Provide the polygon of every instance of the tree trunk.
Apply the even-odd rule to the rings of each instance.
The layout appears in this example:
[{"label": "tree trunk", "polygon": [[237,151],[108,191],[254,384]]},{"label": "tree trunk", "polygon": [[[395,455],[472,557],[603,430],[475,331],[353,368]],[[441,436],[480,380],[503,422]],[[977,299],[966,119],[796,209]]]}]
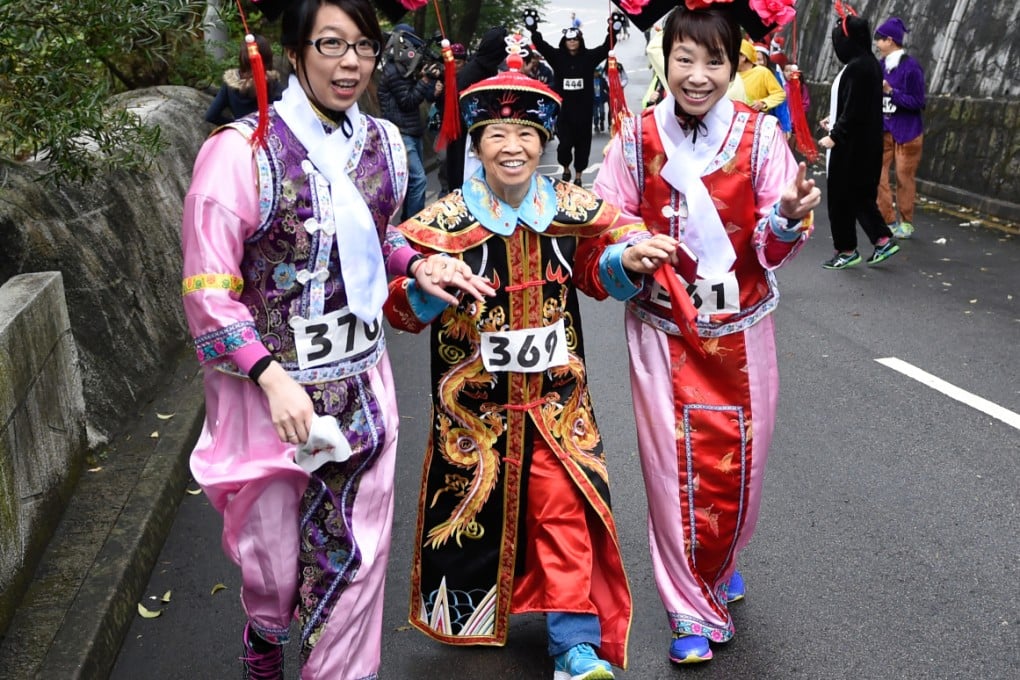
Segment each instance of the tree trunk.
[{"label": "tree trunk", "polygon": [[460,3],[460,20],[455,29],[451,38],[451,42],[460,42],[465,44],[469,44],[472,38],[476,33],[480,22],[481,16],[482,2],[464,2]]},{"label": "tree trunk", "polygon": [[229,41],[227,28],[221,17],[220,13],[224,0],[207,0],[205,13],[203,17],[203,30],[205,49],[206,53],[218,60],[224,60],[227,56],[226,46]]}]

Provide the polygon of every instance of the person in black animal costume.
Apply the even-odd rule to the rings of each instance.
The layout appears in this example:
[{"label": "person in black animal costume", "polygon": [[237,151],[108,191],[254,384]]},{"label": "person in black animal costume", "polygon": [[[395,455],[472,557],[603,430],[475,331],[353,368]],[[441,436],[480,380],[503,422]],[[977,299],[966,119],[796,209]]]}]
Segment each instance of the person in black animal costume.
[{"label": "person in black animal costume", "polygon": [[536,25],[531,31],[532,42],[554,70],[553,88],[563,99],[557,130],[558,139],[557,160],[564,170],[563,181],[571,181],[571,164],[574,169],[573,179],[575,184],[582,185],[581,175],[588,164],[592,141],[592,116],[594,101],[594,75],[596,66],[607,58],[611,43],[611,28],[608,28],[604,43],[596,48],[588,49],[585,45],[583,33],[579,28],[568,28],[564,30],[558,47],[554,47],[544,40]]},{"label": "person in black animal costume", "polygon": [[858,264],[863,260],[857,250],[856,222],[858,221],[876,250],[866,261],[870,265],[881,263],[900,250],[876,205],[882,162],[883,142],[882,89],[883,75],[881,65],[871,51],[871,29],[867,20],[857,16],[848,16],[837,21],[831,36],[836,55],[845,66],[833,83],[831,92],[830,115],[821,121],[828,134],[818,142],[828,152],[827,206],[835,254],[821,266],[828,269],[844,269]]}]

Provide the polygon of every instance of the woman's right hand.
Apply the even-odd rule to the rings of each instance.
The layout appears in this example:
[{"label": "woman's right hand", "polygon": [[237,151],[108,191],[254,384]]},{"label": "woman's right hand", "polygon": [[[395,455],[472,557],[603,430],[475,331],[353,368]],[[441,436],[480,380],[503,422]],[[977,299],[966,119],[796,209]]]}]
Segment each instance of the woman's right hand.
[{"label": "woman's right hand", "polygon": [[281,365],[274,360],[259,377],[258,383],[268,398],[273,425],[281,441],[293,445],[304,444],[307,440],[313,414],[313,405],[311,399],[303,387],[287,374]]},{"label": "woman's right hand", "polygon": [[453,306],[459,304],[458,298],[447,289],[455,288],[481,301],[487,296],[494,296],[496,291],[484,277],[474,274],[468,264],[456,258],[444,255],[431,255],[413,265],[412,276],[424,292],[444,300]]},{"label": "woman's right hand", "polygon": [[819,124],[822,129],[829,131],[831,126],[830,125],[830,120],[828,116],[819,121]]}]

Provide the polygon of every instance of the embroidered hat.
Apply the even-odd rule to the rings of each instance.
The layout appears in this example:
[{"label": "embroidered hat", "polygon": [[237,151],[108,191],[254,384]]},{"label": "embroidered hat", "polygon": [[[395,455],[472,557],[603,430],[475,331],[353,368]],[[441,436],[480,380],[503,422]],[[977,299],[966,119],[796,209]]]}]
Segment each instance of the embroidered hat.
[{"label": "embroidered hat", "polygon": [[894,43],[901,46],[904,44],[905,34],[909,31],[902,20],[898,17],[893,16],[878,26],[875,32],[875,37],[885,37],[893,40]]},{"label": "embroidered hat", "polygon": [[554,132],[562,98],[545,84],[520,72],[523,62],[521,54],[524,45],[514,35],[506,38],[508,44],[507,71],[481,81],[464,90],[460,97],[460,108],[468,133],[481,126],[496,123],[513,123],[535,127],[544,134],[546,140],[550,139]]}]

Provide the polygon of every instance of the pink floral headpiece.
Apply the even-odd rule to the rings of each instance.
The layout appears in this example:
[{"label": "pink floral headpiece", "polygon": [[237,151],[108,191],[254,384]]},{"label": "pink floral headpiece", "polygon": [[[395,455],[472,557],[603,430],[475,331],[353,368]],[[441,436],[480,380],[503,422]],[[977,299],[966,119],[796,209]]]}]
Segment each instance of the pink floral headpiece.
[{"label": "pink floral headpiece", "polygon": [[[794,19],[796,12],[795,8],[796,0],[737,0],[736,4],[746,4],[760,19],[767,26],[781,26],[789,23]],[[690,10],[708,9],[716,5],[734,4],[735,0],[684,0],[684,5]],[[645,7],[649,4],[650,0],[622,0],[617,4],[626,12],[632,14],[640,14]]]}]

